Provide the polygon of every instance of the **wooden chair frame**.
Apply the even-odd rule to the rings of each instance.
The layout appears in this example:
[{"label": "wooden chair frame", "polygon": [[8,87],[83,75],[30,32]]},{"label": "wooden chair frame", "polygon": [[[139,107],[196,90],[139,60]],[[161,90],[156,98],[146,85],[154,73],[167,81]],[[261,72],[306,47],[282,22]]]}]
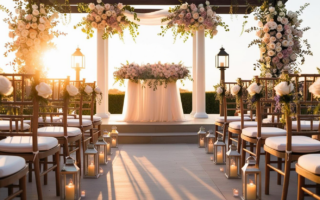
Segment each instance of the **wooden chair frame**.
[{"label": "wooden chair frame", "polygon": [[[303,200],[305,195],[305,193],[310,196],[318,200],[320,200],[320,179],[320,175],[315,174],[303,168],[298,164],[295,165],[296,169],[296,173],[298,174],[298,189],[297,200]],[[305,183],[305,179],[308,179],[315,183],[317,184],[315,185],[306,185]],[[316,193],[313,192],[308,189],[309,188],[316,188]]]}]

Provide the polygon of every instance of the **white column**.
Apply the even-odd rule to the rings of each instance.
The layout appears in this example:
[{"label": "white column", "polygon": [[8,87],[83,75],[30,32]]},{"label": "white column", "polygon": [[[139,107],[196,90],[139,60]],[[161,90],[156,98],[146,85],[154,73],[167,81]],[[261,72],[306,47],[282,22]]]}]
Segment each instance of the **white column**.
[{"label": "white column", "polygon": [[103,98],[101,103],[100,106],[97,102],[97,110],[96,115],[103,118],[107,118],[111,115],[108,111],[108,40],[103,40],[102,37],[104,31],[98,29],[97,32],[97,84],[101,90],[103,94]]},{"label": "white column", "polygon": [[197,68],[196,75],[196,93],[197,91],[196,100],[196,113],[194,114],[194,118],[208,118],[208,115],[206,114],[205,95],[205,39],[204,30],[199,30],[197,33],[197,40],[196,49],[197,53],[196,64]]},{"label": "white column", "polygon": [[192,78],[193,78],[192,93],[192,112],[190,113],[193,117],[196,112],[196,79],[197,81],[196,76],[196,69],[197,71],[196,64],[196,55],[197,57],[196,52],[196,41],[197,33],[195,30],[193,33],[193,58],[192,75],[193,73]]}]

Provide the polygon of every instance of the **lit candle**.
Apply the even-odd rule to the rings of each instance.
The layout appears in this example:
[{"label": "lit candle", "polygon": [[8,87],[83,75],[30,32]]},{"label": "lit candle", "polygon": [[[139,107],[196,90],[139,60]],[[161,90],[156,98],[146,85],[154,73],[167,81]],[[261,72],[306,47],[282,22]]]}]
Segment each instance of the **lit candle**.
[{"label": "lit candle", "polygon": [[224,170],[224,168],[222,167],[220,167],[220,172],[223,172]]},{"label": "lit candle", "polygon": [[85,190],[81,191],[81,197],[85,197],[85,191],[83,191]]},{"label": "lit candle", "polygon": [[74,185],[71,179],[69,183],[69,184],[65,186],[65,192],[66,190],[65,195],[65,199],[68,200],[74,200],[75,190]]},{"label": "lit candle", "polygon": [[232,163],[230,167],[230,177],[237,177],[238,174],[237,167],[235,164],[235,163],[232,159],[231,162]]},{"label": "lit candle", "polygon": [[213,161],[213,156],[210,157],[211,161]]},{"label": "lit candle", "polygon": [[209,143],[208,146],[208,153],[213,153],[213,143]]},{"label": "lit candle", "polygon": [[104,153],[102,150],[99,155],[99,162],[100,164],[104,164]]},{"label": "lit candle", "polygon": [[224,62],[220,62],[220,66],[224,66]]},{"label": "lit candle", "polygon": [[200,147],[204,147],[204,141],[202,137],[200,140]]},{"label": "lit candle", "polygon": [[107,143],[107,154],[110,155],[111,151],[110,145],[111,144]]},{"label": "lit candle", "polygon": [[246,190],[247,195],[247,199],[250,200],[255,200],[256,198],[256,186],[251,179],[249,184],[247,184],[247,192]]},{"label": "lit candle", "polygon": [[93,163],[91,163],[88,167],[88,175],[90,176],[94,176],[95,174],[95,167]]},{"label": "lit candle", "polygon": [[112,139],[112,147],[116,147],[116,139]]},{"label": "lit candle", "polygon": [[223,163],[223,157],[222,150],[218,152],[217,153],[217,163]]},{"label": "lit candle", "polygon": [[238,197],[239,195],[239,191],[237,189],[233,189],[233,196]]},{"label": "lit candle", "polygon": [[104,174],[102,173],[104,172],[102,168],[100,168],[99,171],[100,174]]}]

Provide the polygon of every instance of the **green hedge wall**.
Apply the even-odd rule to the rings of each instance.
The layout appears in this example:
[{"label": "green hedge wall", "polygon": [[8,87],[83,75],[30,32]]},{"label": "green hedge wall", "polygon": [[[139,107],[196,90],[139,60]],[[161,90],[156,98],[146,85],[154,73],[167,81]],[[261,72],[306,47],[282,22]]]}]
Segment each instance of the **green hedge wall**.
[{"label": "green hedge wall", "polygon": [[[113,114],[121,114],[122,112],[123,105],[124,101],[124,94],[109,94],[109,112]],[[206,112],[209,114],[218,114],[219,112],[219,101],[215,100],[215,92],[207,92],[206,95]],[[192,93],[180,93],[181,97],[182,105],[184,113],[187,114],[191,113],[192,109]]]}]

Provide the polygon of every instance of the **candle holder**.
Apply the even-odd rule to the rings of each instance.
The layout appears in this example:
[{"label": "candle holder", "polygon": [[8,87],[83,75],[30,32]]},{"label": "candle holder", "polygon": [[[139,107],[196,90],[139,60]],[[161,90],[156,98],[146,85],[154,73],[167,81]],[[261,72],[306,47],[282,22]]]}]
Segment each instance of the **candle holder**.
[{"label": "candle holder", "polygon": [[86,195],[86,194],[84,189],[82,192],[81,190],[81,196],[83,199]]},{"label": "candle holder", "polygon": [[112,138],[111,140],[110,134],[109,132],[105,130],[103,136],[104,141],[107,143],[107,155],[112,155],[111,148]]},{"label": "candle holder", "polygon": [[251,156],[247,158],[246,163],[242,168],[242,184],[243,182],[242,190],[243,188],[241,199],[244,200],[261,200],[261,172],[257,166],[256,168],[256,160]]},{"label": "candle holder", "polygon": [[233,195],[234,197],[238,197],[239,195],[239,190],[237,189],[233,189]]},{"label": "candle holder", "polygon": [[118,133],[117,128],[116,126],[112,126],[112,130],[110,134],[111,140],[111,148],[117,148],[118,146]]},{"label": "candle holder", "polygon": [[81,199],[80,192],[80,171],[78,167],[70,156],[66,157],[66,162],[62,169],[60,174],[61,178],[61,192],[60,199],[63,200],[77,200]]},{"label": "candle holder", "polygon": [[223,137],[219,135],[217,140],[214,144],[214,164],[219,165],[225,165],[225,162],[226,158],[225,160],[226,150],[226,145],[223,140],[222,138]]},{"label": "candle holder", "polygon": [[206,136],[205,149],[208,155],[209,154],[213,154],[213,148],[214,150],[213,146],[215,139],[215,135],[214,135],[212,130],[209,130],[207,135]]},{"label": "candle holder", "polygon": [[95,145],[97,149],[97,150],[99,153],[99,165],[106,165],[108,161],[107,156],[107,144],[104,140],[102,136],[101,135],[98,139],[98,140]]},{"label": "candle holder", "polygon": [[225,175],[228,179],[241,178],[240,167],[240,161],[241,155],[238,153],[236,145],[233,144],[229,146],[229,150],[226,154],[226,171]]},{"label": "candle holder", "polygon": [[201,126],[199,131],[198,134],[198,142],[199,148],[204,148],[205,146],[205,140],[206,132],[204,127],[202,126]]},{"label": "candle holder", "polygon": [[100,176],[99,171],[99,166],[98,151],[94,148],[94,144],[89,144],[87,149],[84,154],[85,154],[84,167],[84,178],[97,178]]}]

